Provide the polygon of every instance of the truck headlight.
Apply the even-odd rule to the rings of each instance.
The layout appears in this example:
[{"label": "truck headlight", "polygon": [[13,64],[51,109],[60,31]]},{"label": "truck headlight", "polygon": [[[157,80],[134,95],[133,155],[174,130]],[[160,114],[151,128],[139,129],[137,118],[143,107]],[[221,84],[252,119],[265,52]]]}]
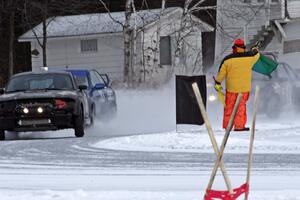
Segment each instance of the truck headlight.
[{"label": "truck headlight", "polygon": [[43,114],[43,110],[44,111],[42,107],[38,107],[37,110],[37,112],[41,114],[42,112]]},{"label": "truck headlight", "polygon": [[27,108],[23,108],[23,112],[24,114],[28,114],[29,113],[29,109]]}]

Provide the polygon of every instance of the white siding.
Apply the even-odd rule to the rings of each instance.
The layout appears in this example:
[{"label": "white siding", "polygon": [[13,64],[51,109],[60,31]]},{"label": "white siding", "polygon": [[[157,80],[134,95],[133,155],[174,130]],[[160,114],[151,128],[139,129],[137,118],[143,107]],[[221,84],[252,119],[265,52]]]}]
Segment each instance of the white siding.
[{"label": "white siding", "polygon": [[[141,34],[141,39],[145,42],[143,43],[142,41],[141,45],[144,51],[144,54],[140,54],[143,56],[143,60],[142,65],[141,67],[143,71],[142,76],[144,80],[145,77],[145,81],[154,80],[154,76],[155,78],[155,82],[161,82],[161,81],[166,79],[168,73],[171,68],[172,67],[167,65],[161,66],[160,67],[159,48],[159,38],[157,38],[157,24],[154,25],[147,28],[145,32]],[[165,22],[161,24],[161,27],[163,27],[160,32],[160,36],[166,36],[170,34],[169,25],[168,27],[169,22]],[[163,24],[166,23],[166,25]]]},{"label": "white siding", "polygon": [[[147,24],[143,29],[144,33],[138,33],[136,41],[137,46],[136,56],[133,61],[135,64],[133,67],[135,81],[149,81],[155,84],[167,80],[174,72],[174,66],[181,67],[181,73],[187,75],[194,74],[202,74],[202,56],[201,31],[211,31],[214,29],[196,18],[192,19],[198,23],[197,27],[187,23],[184,32],[180,26],[182,13],[182,9],[177,9],[168,15],[161,16],[161,24],[157,21]],[[67,68],[95,68],[101,73],[108,73],[112,78],[118,79],[123,78],[124,64],[124,42],[122,33],[95,35],[87,37],[78,36],[55,38],[49,38],[47,45],[47,65],[50,69]],[[173,55],[171,65],[160,65],[159,38],[156,36],[159,23],[161,26],[160,36],[170,36],[173,42],[177,37],[181,38],[180,43],[184,43],[179,50],[183,58],[183,62],[176,63]],[[88,52],[84,53],[80,52],[80,39],[98,39],[97,52]],[[32,49],[37,48],[40,53],[40,56],[32,56],[32,60],[33,70],[38,70],[42,64],[42,52],[40,47],[33,40],[32,45]],[[174,44],[171,50],[175,51]],[[185,37],[183,41],[181,37]]]},{"label": "white siding", "polygon": [[300,21],[292,21],[284,26],[284,30],[286,34],[286,38],[284,40],[283,49],[283,53],[298,52],[300,52]]},{"label": "white siding", "polygon": [[288,12],[291,18],[299,18],[300,16],[300,1],[298,0],[288,0]]},{"label": "white siding", "polygon": [[[216,52],[215,56],[217,61],[219,61],[227,54],[231,52],[231,47],[234,40],[238,38],[243,38],[248,41],[252,39],[262,27],[263,26],[268,25],[269,20],[276,19],[281,19],[282,15],[282,3],[271,3],[270,5],[258,3],[248,4],[243,3],[243,0],[227,1],[222,0],[218,0],[217,3],[218,8],[217,13],[217,25],[216,42]],[[244,34],[244,30],[248,31]],[[247,38],[244,38],[246,34]],[[246,29],[243,28],[246,27]]]},{"label": "white siding", "polygon": [[[171,36],[171,45],[172,65],[160,65],[159,40],[157,44],[157,24],[148,29],[145,35],[145,45],[144,43],[145,55],[146,67],[149,66],[150,67],[154,66],[156,71],[158,71],[161,76],[167,76],[175,71],[176,74],[185,75],[198,75],[203,74],[202,57],[202,43],[201,39],[202,37],[201,30],[198,29],[192,30],[188,28],[184,31],[180,27],[180,20],[181,15],[177,15],[171,19],[163,21],[161,24],[161,29],[160,36]],[[179,60],[175,60],[175,51],[177,47],[176,41],[180,37],[185,38],[181,40],[180,49],[180,54],[182,55]],[[192,26],[186,25],[187,28]],[[153,51],[154,48],[157,51]],[[181,36],[178,35],[180,32]],[[154,62],[157,60],[157,63]]]},{"label": "white siding", "polygon": [[286,36],[285,40],[295,40],[300,39],[300,21],[291,21],[291,22],[287,24],[283,27],[286,34]]},{"label": "white siding", "polygon": [[[47,65],[51,68],[66,68],[64,67],[72,68],[97,69],[101,73],[108,73],[112,79],[121,78],[123,75],[123,64],[124,60],[123,53],[123,40],[122,35],[115,35],[110,35],[96,36],[91,38],[98,40],[98,52],[86,53],[82,53],[80,50],[80,39],[87,39],[86,37],[76,38],[70,38],[48,39],[47,46]],[[37,49],[41,53],[37,58],[33,57],[32,60],[33,70],[35,70],[42,66],[42,52],[40,48]],[[34,48],[38,46],[34,42],[31,47]]]},{"label": "white siding", "polygon": [[283,26],[284,31],[287,37],[283,38],[283,41],[280,40],[276,37],[274,37],[270,44],[269,44],[265,50],[268,51],[276,51],[281,54],[282,53],[296,52],[300,52],[300,34],[299,36],[300,30],[300,21],[296,20],[295,21],[291,20],[291,21]]}]

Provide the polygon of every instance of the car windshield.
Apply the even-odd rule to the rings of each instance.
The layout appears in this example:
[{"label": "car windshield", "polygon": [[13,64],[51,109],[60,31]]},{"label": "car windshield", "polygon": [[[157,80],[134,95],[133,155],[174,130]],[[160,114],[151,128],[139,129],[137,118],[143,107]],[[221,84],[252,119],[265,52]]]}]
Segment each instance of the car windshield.
[{"label": "car windshield", "polygon": [[88,77],[87,76],[87,72],[83,71],[73,71],[70,73],[72,73],[75,80],[75,82],[77,86],[81,85],[85,85],[85,86],[89,87]]},{"label": "car windshield", "polygon": [[25,74],[27,75],[23,75],[17,76],[11,79],[8,84],[6,88],[6,92],[24,91],[27,90],[73,90],[73,86],[71,78],[68,75],[64,74]]}]

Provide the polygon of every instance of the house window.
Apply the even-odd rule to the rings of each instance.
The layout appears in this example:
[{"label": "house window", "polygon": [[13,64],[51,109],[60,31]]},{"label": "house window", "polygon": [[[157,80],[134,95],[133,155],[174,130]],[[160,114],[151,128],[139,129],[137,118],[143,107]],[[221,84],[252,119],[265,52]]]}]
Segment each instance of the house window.
[{"label": "house window", "polygon": [[89,39],[85,40],[81,40],[81,44],[80,42],[81,48],[81,52],[97,52],[98,50],[97,43],[97,39]]},{"label": "house window", "polygon": [[271,0],[272,3],[279,3],[279,0]]},{"label": "house window", "polygon": [[160,64],[163,65],[171,65],[171,40],[170,36],[166,36],[164,37],[160,37]]},{"label": "house window", "polygon": [[251,0],[244,0],[244,3],[251,3]]}]

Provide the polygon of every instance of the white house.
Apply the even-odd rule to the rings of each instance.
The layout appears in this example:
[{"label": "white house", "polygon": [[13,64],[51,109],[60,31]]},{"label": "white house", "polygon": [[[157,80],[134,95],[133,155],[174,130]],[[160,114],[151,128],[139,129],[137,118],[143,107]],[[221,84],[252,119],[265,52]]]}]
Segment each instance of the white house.
[{"label": "white house", "polygon": [[227,54],[231,52],[232,43],[234,39],[241,38],[245,39],[246,43],[250,43],[250,41],[264,26],[268,26],[271,19],[281,18],[283,10],[281,0],[239,0],[231,1],[217,0],[217,23],[218,25],[216,35],[216,50],[215,55],[216,59],[221,59]]},{"label": "white house", "polygon": [[271,51],[276,51],[281,54],[300,52],[300,1],[292,0],[287,0],[286,7],[287,16],[283,19],[277,19],[275,20],[275,24],[277,27],[277,31],[275,31],[275,34],[271,41],[266,48],[266,50]]},{"label": "white house", "polygon": [[[114,80],[123,78],[124,64],[124,51],[123,26],[125,19],[124,12],[114,12],[110,13],[103,13],[56,17],[47,19],[47,64],[49,68],[94,68],[103,73],[108,73]],[[201,32],[213,31],[213,27],[203,22],[194,16],[191,16],[193,23],[189,22],[189,26],[182,28],[182,8],[166,8],[162,14],[161,9],[138,11],[131,22],[131,26],[137,30],[134,63],[135,73],[146,79],[150,79],[155,76],[154,71],[158,74],[167,74],[175,65],[180,68],[179,73],[201,73],[202,69],[202,45]],[[43,40],[42,23],[30,30],[18,38],[20,42],[30,42],[32,51],[40,53],[37,55],[32,55],[32,70],[38,70],[42,65],[42,50],[36,39]]]},{"label": "white house", "polygon": [[251,45],[257,41],[261,41],[263,44],[263,50],[268,51],[275,51],[279,53],[300,52],[300,35],[298,30],[300,30],[300,25],[299,21],[300,17],[300,0],[242,0],[230,1],[218,0],[217,5],[218,9],[217,14],[217,24],[218,24],[216,36],[216,53],[215,57],[219,60],[226,54],[231,53],[231,47],[234,39],[239,38],[244,38],[249,45]]}]

